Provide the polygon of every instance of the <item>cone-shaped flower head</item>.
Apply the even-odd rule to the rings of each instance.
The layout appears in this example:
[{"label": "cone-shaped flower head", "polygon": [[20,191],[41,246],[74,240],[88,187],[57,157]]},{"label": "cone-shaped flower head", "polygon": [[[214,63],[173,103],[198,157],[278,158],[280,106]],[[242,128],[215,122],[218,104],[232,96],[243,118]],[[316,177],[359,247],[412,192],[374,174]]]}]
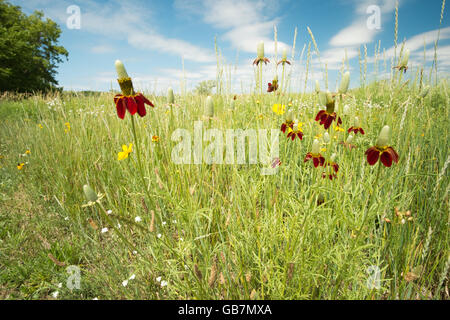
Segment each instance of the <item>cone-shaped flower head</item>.
[{"label": "cone-shaped flower head", "polygon": [[286,121],[288,122],[292,122],[293,120],[293,110],[291,109],[289,109],[286,115]]},{"label": "cone-shaped flower head", "polygon": [[350,71],[349,73],[348,71],[344,73],[341,80],[339,89],[339,93],[344,94],[348,91],[350,80]]},{"label": "cone-shaped flower head", "polygon": [[98,200],[98,196],[94,190],[89,186],[88,185],[84,185],[83,188],[83,190],[87,200],[91,202],[94,202]]},{"label": "cone-shaped flower head", "polygon": [[320,91],[318,96],[319,98],[319,102],[320,106],[326,106],[327,102],[327,93],[322,91]]},{"label": "cone-shaped flower head", "polygon": [[129,77],[127,73],[124,65],[122,61],[118,60],[115,61],[115,66],[117,74],[119,80],[122,79],[128,79]]},{"label": "cone-shaped flower head", "polygon": [[205,111],[205,115],[208,117],[212,118],[214,115],[214,106],[213,101],[211,96],[208,96],[206,99],[206,101],[205,106],[206,106]]},{"label": "cone-shaped flower head", "polygon": [[330,161],[333,162],[335,161],[337,155],[335,154],[337,153],[333,153],[330,158]]},{"label": "cone-shaped flower head", "polygon": [[343,113],[344,115],[348,115],[350,112],[350,106],[348,105],[344,105],[343,109]]},{"label": "cone-shaped flower head", "polygon": [[346,141],[347,144],[351,144],[353,140],[354,136],[350,134],[347,138]]},{"label": "cone-shaped flower head", "polygon": [[262,41],[260,41],[257,46],[257,57],[260,59],[264,59],[265,55],[264,57],[264,42]]},{"label": "cone-shaped flower head", "polygon": [[167,97],[169,105],[170,104],[174,104],[175,100],[174,97],[173,89],[170,87],[169,86],[167,93]]},{"label": "cone-shaped flower head", "polygon": [[319,140],[316,139],[313,141],[311,153],[315,155],[319,154],[320,152],[320,145]]},{"label": "cone-shaped flower head", "polygon": [[329,143],[330,141],[330,137],[328,133],[329,132],[325,132],[323,138],[323,139],[325,143]]},{"label": "cone-shaped flower head", "polygon": [[390,127],[388,126],[384,126],[380,132],[376,145],[377,147],[381,147],[388,146],[389,141],[390,137]]},{"label": "cone-shaped flower head", "polygon": [[354,127],[355,127],[359,128],[360,126],[360,122],[358,117],[355,117],[354,120]]}]

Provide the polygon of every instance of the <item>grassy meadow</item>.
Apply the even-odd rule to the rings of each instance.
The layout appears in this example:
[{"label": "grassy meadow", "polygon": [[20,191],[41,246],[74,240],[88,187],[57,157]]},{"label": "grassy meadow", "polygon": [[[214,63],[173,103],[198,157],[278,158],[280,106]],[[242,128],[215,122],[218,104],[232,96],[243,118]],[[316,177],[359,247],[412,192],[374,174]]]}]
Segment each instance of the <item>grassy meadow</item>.
[{"label": "grassy meadow", "polygon": [[[314,118],[323,107],[316,92],[288,89],[293,74],[279,65],[280,88],[269,94],[261,85],[261,68],[266,77],[272,77],[272,67],[255,67],[255,88],[236,96],[228,90],[230,82],[218,71],[218,93],[212,95],[214,111],[205,110],[207,95],[184,93],[175,96],[175,104],[169,104],[166,96],[149,91],[142,93],[156,105],[143,117],[126,113],[124,121],[118,118],[112,92],[84,94],[73,92],[28,95],[4,94],[0,99],[0,299],[448,299],[449,239],[449,85],[445,78],[438,79],[423,65],[404,71],[384,66],[390,77],[384,80],[368,81],[366,54],[360,60],[362,73],[352,72],[352,83],[359,75],[362,85],[335,97],[335,110],[343,122],[338,128],[335,120],[327,131]],[[208,129],[278,129],[285,122],[288,108],[300,123],[303,139],[288,140],[285,133],[279,132],[279,164],[276,175],[261,175],[262,164],[175,164],[171,152],[179,141],[172,141],[172,133],[180,127],[193,134],[195,121],[203,121],[203,134]],[[399,161],[390,167],[368,164],[364,151],[375,145],[380,131],[386,124],[391,128],[389,143],[399,155]],[[332,154],[339,168],[335,178],[321,177],[330,167],[314,167],[312,161],[303,161],[311,150],[314,139],[319,141],[321,154],[328,162]],[[315,42],[312,33],[302,83],[313,88],[308,77],[311,55]],[[365,134],[354,134],[349,146],[349,130],[357,116]],[[73,265],[80,270],[79,288],[69,287]],[[98,195],[87,201],[83,185],[89,185]],[[118,154],[132,142],[127,158],[119,160]]]}]

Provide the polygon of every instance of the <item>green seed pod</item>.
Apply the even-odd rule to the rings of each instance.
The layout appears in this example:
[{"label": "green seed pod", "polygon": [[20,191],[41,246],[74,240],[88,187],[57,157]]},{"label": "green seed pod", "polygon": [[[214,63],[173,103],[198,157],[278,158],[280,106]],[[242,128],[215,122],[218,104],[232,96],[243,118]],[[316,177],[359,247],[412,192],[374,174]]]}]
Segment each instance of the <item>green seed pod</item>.
[{"label": "green seed pod", "polygon": [[339,93],[344,94],[348,91],[348,89],[350,81],[350,74],[348,71],[344,73],[342,77],[339,89]]},{"label": "green seed pod", "polygon": [[319,140],[315,139],[313,142],[312,149],[312,154],[319,154],[320,152],[320,145]]},{"label": "green seed pod", "polygon": [[257,57],[260,59],[264,59],[264,42],[262,41],[260,41],[257,46]]},{"label": "green seed pod", "polygon": [[84,185],[83,188],[83,190],[87,200],[91,202],[94,202],[98,200],[98,197],[94,190],[89,186],[88,185]]},{"label": "green seed pod", "polygon": [[211,96],[208,96],[206,99],[206,104],[205,115],[208,117],[212,118],[214,115],[214,106],[213,101]]},{"label": "green seed pod", "polygon": [[353,140],[353,135],[350,134],[347,138],[346,141],[347,144],[351,144]]},{"label": "green seed pod", "polygon": [[319,102],[320,106],[326,106],[327,102],[327,93],[322,91],[320,91],[319,94]]},{"label": "green seed pod", "polygon": [[354,120],[354,127],[359,128],[360,126],[360,122],[358,117],[355,117]]},{"label": "green seed pod", "polygon": [[293,120],[293,110],[291,109],[290,108],[287,112],[286,117],[286,121],[288,122],[292,122]]},{"label": "green seed pod", "polygon": [[175,101],[174,96],[173,89],[170,87],[169,86],[167,93],[168,104],[174,104]]},{"label": "green seed pod", "polygon": [[116,60],[115,62],[115,66],[118,78],[119,79],[125,79],[129,78],[128,74],[127,73],[123,63],[119,60]]},{"label": "green seed pod", "polygon": [[317,94],[320,93],[320,85],[318,80],[316,80],[315,83],[315,90]]},{"label": "green seed pod", "polygon": [[328,132],[325,132],[323,136],[323,139],[325,143],[329,143],[330,141],[331,140],[329,135]]},{"label": "green seed pod", "polygon": [[406,49],[403,54],[401,59],[400,66],[401,67],[407,67],[408,61],[409,61],[410,51],[409,49]]},{"label": "green seed pod", "polygon": [[282,54],[282,61],[286,61],[287,59],[287,50],[288,49],[284,48]]},{"label": "green seed pod", "polygon": [[380,132],[376,145],[377,147],[381,147],[388,146],[390,135],[390,127],[388,126],[384,126]]}]

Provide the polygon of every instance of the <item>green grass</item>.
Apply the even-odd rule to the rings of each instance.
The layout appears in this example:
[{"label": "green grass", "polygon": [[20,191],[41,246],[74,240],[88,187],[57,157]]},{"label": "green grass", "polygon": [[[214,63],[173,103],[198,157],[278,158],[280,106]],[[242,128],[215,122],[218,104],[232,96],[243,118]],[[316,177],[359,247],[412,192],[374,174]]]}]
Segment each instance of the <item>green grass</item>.
[{"label": "green grass", "polygon": [[[356,135],[353,143],[357,148],[350,151],[336,142],[347,139],[347,133],[332,131],[332,141],[324,153],[328,158],[335,151],[340,169],[336,180],[321,179],[321,171],[303,160],[315,136],[326,132],[313,119],[318,110],[315,95],[243,95],[238,97],[235,110],[229,110],[226,96],[215,96],[215,118],[209,126],[220,129],[279,128],[285,117],[272,113],[272,104],[292,101],[295,115],[303,124],[304,140],[290,141],[280,134],[280,158],[282,163],[277,174],[265,177],[260,174],[261,165],[175,165],[171,159],[171,151],[177,143],[170,140],[175,128],[185,128],[192,132],[194,121],[202,120],[205,97],[189,95],[175,99],[179,106],[167,111],[165,97],[146,95],[157,106],[143,118],[135,118],[144,167],[145,186],[140,178],[135,144],[128,160],[116,160],[122,144],[134,143],[129,113],[123,121],[116,116],[111,94],[80,96],[69,94],[50,97],[37,96],[16,100],[3,98],[0,102],[0,195],[0,299],[53,299],[52,293],[59,291],[58,299],[283,299],[447,299],[448,241],[448,168],[448,127],[449,111],[448,86],[444,80],[423,99],[416,98],[418,89],[411,85],[399,90],[382,82],[352,92],[337,109],[348,103],[351,107],[350,115],[342,115],[345,130],[352,125],[354,116],[359,116],[366,135]],[[368,166],[364,151],[374,144],[383,125],[392,127],[391,144],[400,156],[400,162],[389,168],[382,167],[376,182],[377,166]],[[80,266],[82,288],[70,290],[66,287],[68,265]],[[104,196],[99,205],[87,207],[82,188],[85,183]],[[381,289],[369,289],[366,285],[370,265],[381,269]],[[403,212],[410,210],[414,220],[401,224],[395,216],[394,207]],[[138,251],[126,244],[112,227],[121,224],[120,232]],[[105,217],[102,207],[112,211],[113,226]],[[150,230],[152,210],[155,216],[154,231]],[[22,171],[15,168],[18,162],[26,162]],[[152,135],[160,136],[160,142],[152,142]],[[324,204],[317,205],[318,196],[324,197]],[[158,277],[169,283],[161,288]],[[65,122],[70,122],[70,131],[65,133]],[[126,287],[121,284],[133,274]],[[136,216],[141,216],[142,222],[133,222]],[[28,149],[32,154],[20,157]]]}]

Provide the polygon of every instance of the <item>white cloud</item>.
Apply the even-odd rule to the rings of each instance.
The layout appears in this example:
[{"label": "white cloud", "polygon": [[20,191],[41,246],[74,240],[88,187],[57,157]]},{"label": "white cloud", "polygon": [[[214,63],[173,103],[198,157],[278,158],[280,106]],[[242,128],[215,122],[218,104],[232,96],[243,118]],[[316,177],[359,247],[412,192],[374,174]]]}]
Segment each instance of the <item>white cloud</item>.
[{"label": "white cloud", "polygon": [[97,54],[102,54],[115,52],[115,49],[112,47],[108,45],[99,45],[91,48],[91,52]]}]

